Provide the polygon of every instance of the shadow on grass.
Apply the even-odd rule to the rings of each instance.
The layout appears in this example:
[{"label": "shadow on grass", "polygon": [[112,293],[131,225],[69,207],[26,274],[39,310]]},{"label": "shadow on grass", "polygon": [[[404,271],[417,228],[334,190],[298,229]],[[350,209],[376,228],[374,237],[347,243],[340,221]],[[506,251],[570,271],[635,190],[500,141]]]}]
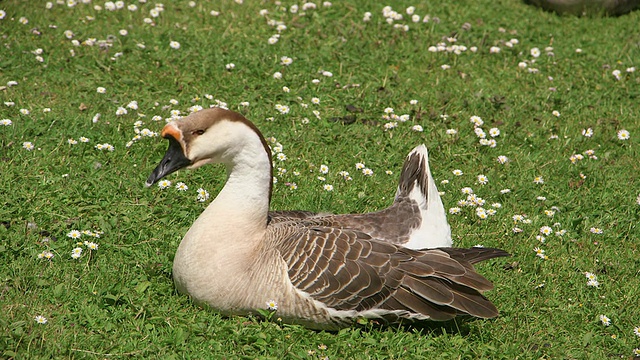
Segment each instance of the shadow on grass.
[{"label": "shadow on grass", "polygon": [[[466,336],[471,333],[470,323],[477,321],[491,321],[468,316],[460,316],[454,319],[446,321],[425,321],[409,322],[391,325],[372,319],[368,320],[362,319],[353,323],[350,328],[359,330],[365,333],[385,331],[391,329],[400,332],[408,332],[434,336],[449,335],[455,335]],[[262,322],[275,323],[283,327],[300,327],[311,331],[318,332],[338,333],[341,330],[324,330],[310,329],[300,325],[282,323],[276,320],[275,313],[268,313],[268,310],[258,313],[246,316],[246,320],[245,325],[252,323],[257,325]],[[227,316],[217,313],[225,319],[231,319],[235,316]]]},{"label": "shadow on grass", "polygon": [[461,317],[446,321],[423,321],[402,323],[397,325],[388,325],[371,320],[365,325],[360,324],[354,325],[365,331],[370,331],[372,330],[379,331],[387,329],[394,329],[400,331],[421,333],[421,334],[437,336],[448,334],[455,334],[465,336],[470,333],[470,329],[469,322],[483,320],[467,316],[459,316]]}]

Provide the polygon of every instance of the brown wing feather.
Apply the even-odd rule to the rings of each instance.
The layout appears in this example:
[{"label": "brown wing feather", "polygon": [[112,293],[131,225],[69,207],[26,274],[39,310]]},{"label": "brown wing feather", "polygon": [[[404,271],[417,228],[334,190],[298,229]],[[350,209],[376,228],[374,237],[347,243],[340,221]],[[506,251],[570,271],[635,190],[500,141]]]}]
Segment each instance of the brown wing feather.
[{"label": "brown wing feather", "polygon": [[418,251],[406,249],[386,242],[371,238],[368,234],[351,230],[319,226],[315,220],[283,222],[269,228],[273,233],[270,239],[279,239],[275,245],[289,268],[289,276],[293,286],[334,310],[353,310],[363,312],[376,309],[376,315],[386,319],[399,318],[411,318],[439,320],[448,320],[460,314],[467,314],[484,318],[496,317],[498,313],[495,307],[481,292],[492,287],[491,283],[474,270],[472,263],[507,254],[501,250],[480,248],[464,249],[437,249]]},{"label": "brown wing feather", "polygon": [[[394,305],[399,306],[400,309],[405,309],[410,312],[423,314],[427,318],[437,321],[445,321],[454,318],[458,313],[455,309],[445,306],[441,306],[425,301],[411,293],[408,289],[401,288],[397,290],[395,295],[387,305],[387,303],[383,304],[383,308],[387,308],[388,305]],[[397,308],[388,308],[391,310],[395,310]]]},{"label": "brown wing feather", "polygon": [[268,220],[270,224],[273,224],[297,220],[302,220],[315,217],[322,216],[321,214],[315,213],[310,211],[296,210],[287,210],[283,211],[270,211],[268,214]]},{"label": "brown wing feather", "polygon": [[399,197],[388,207],[380,211],[363,214],[343,214],[337,215],[296,210],[290,211],[269,211],[269,225],[291,221],[304,221],[325,227],[348,229],[364,232],[375,238],[394,244],[400,245],[407,242],[412,232],[421,226],[420,206],[413,200],[407,197]]},{"label": "brown wing feather", "polygon": [[496,307],[484,296],[474,289],[457,283],[451,283],[450,285],[454,295],[454,302],[450,305],[465,313],[482,318],[492,318],[498,315],[499,313]]}]

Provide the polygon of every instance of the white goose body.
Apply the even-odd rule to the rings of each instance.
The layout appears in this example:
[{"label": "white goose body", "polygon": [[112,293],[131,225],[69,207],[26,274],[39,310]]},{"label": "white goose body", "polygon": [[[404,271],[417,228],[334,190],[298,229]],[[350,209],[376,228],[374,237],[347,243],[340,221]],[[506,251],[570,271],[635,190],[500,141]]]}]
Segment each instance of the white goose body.
[{"label": "white goose body", "polygon": [[[167,124],[161,134],[170,141],[169,151],[147,181],[148,186],[181,167],[195,168],[208,163],[224,163],[229,176],[224,188],[193,224],[178,247],[174,260],[173,274],[177,289],[198,303],[206,304],[227,315],[243,315],[266,307],[267,301],[274,300],[278,305],[277,314],[285,321],[319,329],[337,329],[350,325],[358,317],[375,318],[391,323],[407,320],[447,320],[463,313],[486,318],[497,316],[497,309],[480,293],[492,288],[492,284],[474,271],[472,263],[509,254],[497,249],[452,249],[412,250],[396,244],[450,246],[450,234],[443,208],[425,206],[435,187],[426,163],[409,161],[414,151],[425,162],[426,148],[415,148],[408,158],[402,173],[413,173],[430,182],[412,180],[403,187],[402,180],[394,203],[387,212],[356,215],[319,215],[303,212],[269,212],[272,167],[269,149],[257,128],[239,114],[224,109],[207,109]],[[391,229],[402,229],[403,219],[388,219],[408,212],[413,214],[412,229],[404,231],[403,241],[394,241],[392,231],[386,230],[385,220]],[[437,241],[429,242],[430,223],[437,223]],[[421,221],[426,211],[434,218]],[[419,170],[426,166],[427,174]]]}]

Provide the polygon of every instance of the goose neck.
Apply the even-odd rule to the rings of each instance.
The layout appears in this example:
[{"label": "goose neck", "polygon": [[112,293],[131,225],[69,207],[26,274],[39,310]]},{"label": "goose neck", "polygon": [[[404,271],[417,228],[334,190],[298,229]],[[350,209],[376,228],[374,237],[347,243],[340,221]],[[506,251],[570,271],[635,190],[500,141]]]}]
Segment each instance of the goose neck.
[{"label": "goose neck", "polygon": [[269,208],[272,179],[269,155],[262,150],[262,153],[249,152],[235,157],[233,161],[225,164],[227,169],[227,181],[224,187],[210,206],[207,211],[223,212],[228,215],[224,218],[236,220],[229,223],[238,222],[253,224],[261,228],[266,227]]}]

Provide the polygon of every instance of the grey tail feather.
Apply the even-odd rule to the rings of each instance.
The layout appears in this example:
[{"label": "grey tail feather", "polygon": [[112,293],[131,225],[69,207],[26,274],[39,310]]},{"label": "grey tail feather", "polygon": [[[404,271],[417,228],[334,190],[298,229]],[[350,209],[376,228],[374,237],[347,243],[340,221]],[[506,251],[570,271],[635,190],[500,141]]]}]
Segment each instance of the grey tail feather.
[{"label": "grey tail feather", "polygon": [[400,176],[398,188],[398,193],[396,194],[396,198],[403,197],[408,197],[416,184],[417,184],[426,199],[428,195],[429,179],[427,168],[427,160],[424,155],[424,154],[419,151],[420,146],[413,149],[406,159]]}]

